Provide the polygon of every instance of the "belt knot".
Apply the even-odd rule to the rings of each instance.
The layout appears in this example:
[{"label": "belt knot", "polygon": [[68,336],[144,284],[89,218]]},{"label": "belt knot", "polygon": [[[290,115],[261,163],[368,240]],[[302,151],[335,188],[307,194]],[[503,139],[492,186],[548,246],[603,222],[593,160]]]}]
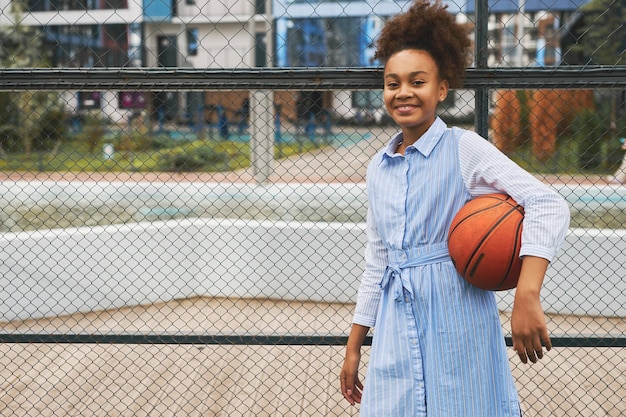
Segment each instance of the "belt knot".
[{"label": "belt knot", "polygon": [[413,295],[412,286],[406,275],[402,273],[403,269],[448,261],[450,259],[447,247],[433,250],[407,260],[402,263],[390,263],[386,268],[379,285],[383,290],[389,286],[396,301],[403,301],[405,289],[411,296],[411,300]]}]

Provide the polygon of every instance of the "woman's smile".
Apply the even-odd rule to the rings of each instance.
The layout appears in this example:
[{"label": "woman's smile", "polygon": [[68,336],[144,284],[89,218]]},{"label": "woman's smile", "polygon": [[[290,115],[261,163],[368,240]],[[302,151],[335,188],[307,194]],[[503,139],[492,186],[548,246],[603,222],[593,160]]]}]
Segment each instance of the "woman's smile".
[{"label": "woman's smile", "polygon": [[407,104],[400,104],[395,107],[397,111],[402,112],[409,112],[414,109],[418,107],[417,105]]}]

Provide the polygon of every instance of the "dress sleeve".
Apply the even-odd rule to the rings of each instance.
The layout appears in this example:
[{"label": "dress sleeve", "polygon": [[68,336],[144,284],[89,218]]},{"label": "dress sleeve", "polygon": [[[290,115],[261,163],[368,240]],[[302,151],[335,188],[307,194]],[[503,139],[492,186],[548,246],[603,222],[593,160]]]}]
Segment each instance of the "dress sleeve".
[{"label": "dress sleeve", "polygon": [[367,211],[367,223],[366,227],[367,237],[367,242],[365,252],[365,268],[358,291],[353,323],[369,327],[373,327],[376,321],[376,317],[381,296],[381,290],[379,284],[387,265],[387,253],[381,238],[376,228],[371,208]]},{"label": "dress sleeve", "polygon": [[525,208],[522,236],[522,245],[519,256],[529,255],[541,257],[552,261],[561,247],[569,227],[570,214],[568,205],[557,192],[523,169],[501,152],[492,144],[474,132],[464,130],[459,139],[459,160],[463,179],[471,195],[475,196],[490,193],[501,192],[509,195]]}]

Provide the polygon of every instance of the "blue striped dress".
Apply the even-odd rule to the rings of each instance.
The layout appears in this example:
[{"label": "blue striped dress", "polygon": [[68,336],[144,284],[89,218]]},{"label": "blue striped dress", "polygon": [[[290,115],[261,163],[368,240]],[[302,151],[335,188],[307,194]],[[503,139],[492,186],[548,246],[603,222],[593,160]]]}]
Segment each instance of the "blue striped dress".
[{"label": "blue striped dress", "polygon": [[453,216],[472,196],[494,192],[506,192],[525,208],[521,255],[533,255],[552,260],[563,242],[569,223],[569,208],[559,195],[516,165],[487,141],[471,131],[447,127],[439,117],[428,131],[402,155],[394,151],[403,135],[397,134],[385,148],[374,157],[367,169],[367,188],[369,203],[367,226],[368,242],[365,257],[365,269],[359,289],[353,323],[375,328],[360,411],[361,417],[412,416],[445,417],[503,417],[520,415],[520,406],[510,369],[494,293],[470,286],[457,273],[447,253],[447,232]]}]

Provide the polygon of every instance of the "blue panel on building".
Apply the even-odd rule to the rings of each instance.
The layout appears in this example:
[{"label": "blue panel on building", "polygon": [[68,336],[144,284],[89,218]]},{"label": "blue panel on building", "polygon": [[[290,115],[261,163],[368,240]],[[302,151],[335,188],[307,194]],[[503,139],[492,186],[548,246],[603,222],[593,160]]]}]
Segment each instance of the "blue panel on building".
[{"label": "blue panel on building", "polygon": [[171,20],[173,16],[173,9],[172,11],[173,4],[173,0],[143,0],[143,6],[144,16],[147,20],[152,21],[158,21]]},{"label": "blue panel on building", "polygon": [[[489,10],[492,13],[516,13],[520,8],[520,3],[524,4],[524,10],[528,12],[533,12],[545,10],[556,11],[574,11],[591,0],[523,0],[520,2],[520,0],[488,0]],[[475,0],[470,0],[467,4],[466,13],[474,13],[475,9]]]},{"label": "blue panel on building", "polygon": [[539,11],[543,10],[560,11],[574,11],[578,9],[582,6],[591,0],[526,0],[526,9],[530,11]]}]

